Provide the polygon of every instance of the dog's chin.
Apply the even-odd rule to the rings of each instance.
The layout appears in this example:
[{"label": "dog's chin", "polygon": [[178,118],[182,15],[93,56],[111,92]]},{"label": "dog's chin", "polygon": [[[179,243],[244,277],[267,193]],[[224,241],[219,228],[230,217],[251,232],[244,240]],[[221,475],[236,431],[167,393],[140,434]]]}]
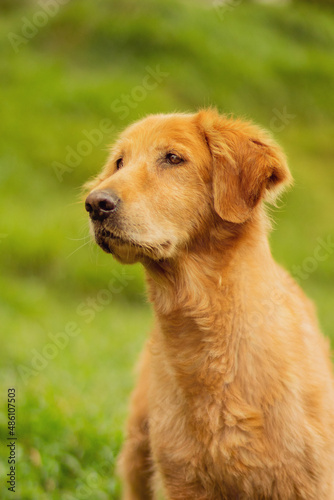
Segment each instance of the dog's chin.
[{"label": "dog's chin", "polygon": [[112,254],[114,258],[123,264],[133,264],[137,262],[143,262],[150,260],[158,261],[166,259],[171,256],[171,251],[172,245],[169,241],[159,244],[153,245],[144,243],[140,243],[126,238],[126,236],[119,236],[107,230],[95,232],[95,239],[98,245],[107,253]]},{"label": "dog's chin", "polygon": [[143,258],[138,250],[132,246],[129,246],[125,244],[121,246],[117,245],[111,246],[109,253],[111,253],[116,260],[123,264],[133,264],[137,262],[140,262]]}]

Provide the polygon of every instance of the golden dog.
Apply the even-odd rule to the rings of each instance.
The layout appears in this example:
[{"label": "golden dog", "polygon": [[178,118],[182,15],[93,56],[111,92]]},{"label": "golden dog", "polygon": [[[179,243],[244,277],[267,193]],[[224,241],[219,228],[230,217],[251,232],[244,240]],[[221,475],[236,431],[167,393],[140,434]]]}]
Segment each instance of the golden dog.
[{"label": "golden dog", "polygon": [[120,460],[125,500],[148,500],[162,497],[171,500],[221,499],[334,500],[334,388],[328,344],[319,332],[314,307],[293,280],[272,258],[267,237],[270,226],[262,200],[272,201],[291,180],[284,154],[266,133],[252,124],[226,118],[210,109],[194,114],[152,115],[130,126],[116,143],[104,171],[88,185],[91,191],[86,201],[97,243],[122,263],[141,262],[146,270],[150,299],[154,307],[157,325],[144,350],[138,383],[133,395],[127,437]]}]

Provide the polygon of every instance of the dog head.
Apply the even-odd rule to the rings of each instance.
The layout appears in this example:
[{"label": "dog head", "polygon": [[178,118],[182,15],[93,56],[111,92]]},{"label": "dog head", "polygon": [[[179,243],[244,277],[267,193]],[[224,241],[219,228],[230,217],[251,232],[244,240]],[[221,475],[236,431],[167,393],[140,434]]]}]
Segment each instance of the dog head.
[{"label": "dog head", "polygon": [[190,248],[193,241],[210,232],[210,227],[219,220],[238,225],[245,224],[254,217],[262,199],[273,199],[291,179],[283,153],[267,134],[249,123],[227,119],[213,110],[205,110],[195,114],[152,115],[132,125],[126,129],[112,148],[108,162],[100,175],[87,185],[91,191],[86,199],[86,209],[89,213],[97,243],[107,252],[111,253],[122,262],[131,263],[148,259],[159,260],[175,257],[180,249]]}]

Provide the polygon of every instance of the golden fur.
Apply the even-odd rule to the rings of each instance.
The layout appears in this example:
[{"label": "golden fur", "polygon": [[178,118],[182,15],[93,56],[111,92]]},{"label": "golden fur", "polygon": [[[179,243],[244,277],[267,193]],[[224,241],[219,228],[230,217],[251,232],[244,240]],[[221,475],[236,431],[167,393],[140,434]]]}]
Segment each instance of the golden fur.
[{"label": "golden fur", "polygon": [[319,331],[314,307],[291,277],[272,259],[267,236],[270,227],[262,200],[272,201],[291,180],[284,155],[268,134],[251,124],[221,116],[214,110],[203,110],[196,114],[152,115],[129,127],[113,148],[108,162],[101,175],[89,184],[93,199],[98,191],[117,193],[118,207],[102,220],[92,221],[97,242],[123,264],[141,261],[146,271],[149,294],[156,315],[156,325],[142,355],[138,383],[133,395],[126,439],[120,461],[125,500],[148,500],[162,497],[171,500],[267,500],[334,500],[334,389],[328,344]]}]

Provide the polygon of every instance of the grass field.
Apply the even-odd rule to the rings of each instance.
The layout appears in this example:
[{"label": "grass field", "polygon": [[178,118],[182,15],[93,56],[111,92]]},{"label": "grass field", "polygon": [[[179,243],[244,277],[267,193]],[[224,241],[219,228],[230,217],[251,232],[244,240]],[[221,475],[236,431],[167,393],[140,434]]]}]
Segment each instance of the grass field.
[{"label": "grass field", "polygon": [[[145,298],[143,276],[140,266],[122,268],[89,241],[87,217],[79,198],[81,185],[99,170],[107,155],[107,146],[124,126],[150,112],[192,111],[207,105],[215,105],[222,111],[250,118],[270,130],[286,151],[296,184],[272,213],[277,223],[270,240],[275,258],[287,267],[316,302],[324,333],[334,340],[333,282],[334,278],[333,227],[334,199],[334,92],[334,12],[309,5],[263,6],[237,2],[233,8],[214,7],[210,2],[129,0],[123,2],[71,0],[49,15],[37,1],[0,3],[0,74],[1,98],[0,143],[0,298],[2,346],[0,357],[1,404],[0,497],[24,500],[119,499],[120,486],[113,470],[122,438],[128,398],[133,382],[132,368],[153,320]],[[7,491],[7,389],[15,386],[17,405],[17,496]],[[325,260],[318,261],[316,250],[319,244],[327,248]]]}]

